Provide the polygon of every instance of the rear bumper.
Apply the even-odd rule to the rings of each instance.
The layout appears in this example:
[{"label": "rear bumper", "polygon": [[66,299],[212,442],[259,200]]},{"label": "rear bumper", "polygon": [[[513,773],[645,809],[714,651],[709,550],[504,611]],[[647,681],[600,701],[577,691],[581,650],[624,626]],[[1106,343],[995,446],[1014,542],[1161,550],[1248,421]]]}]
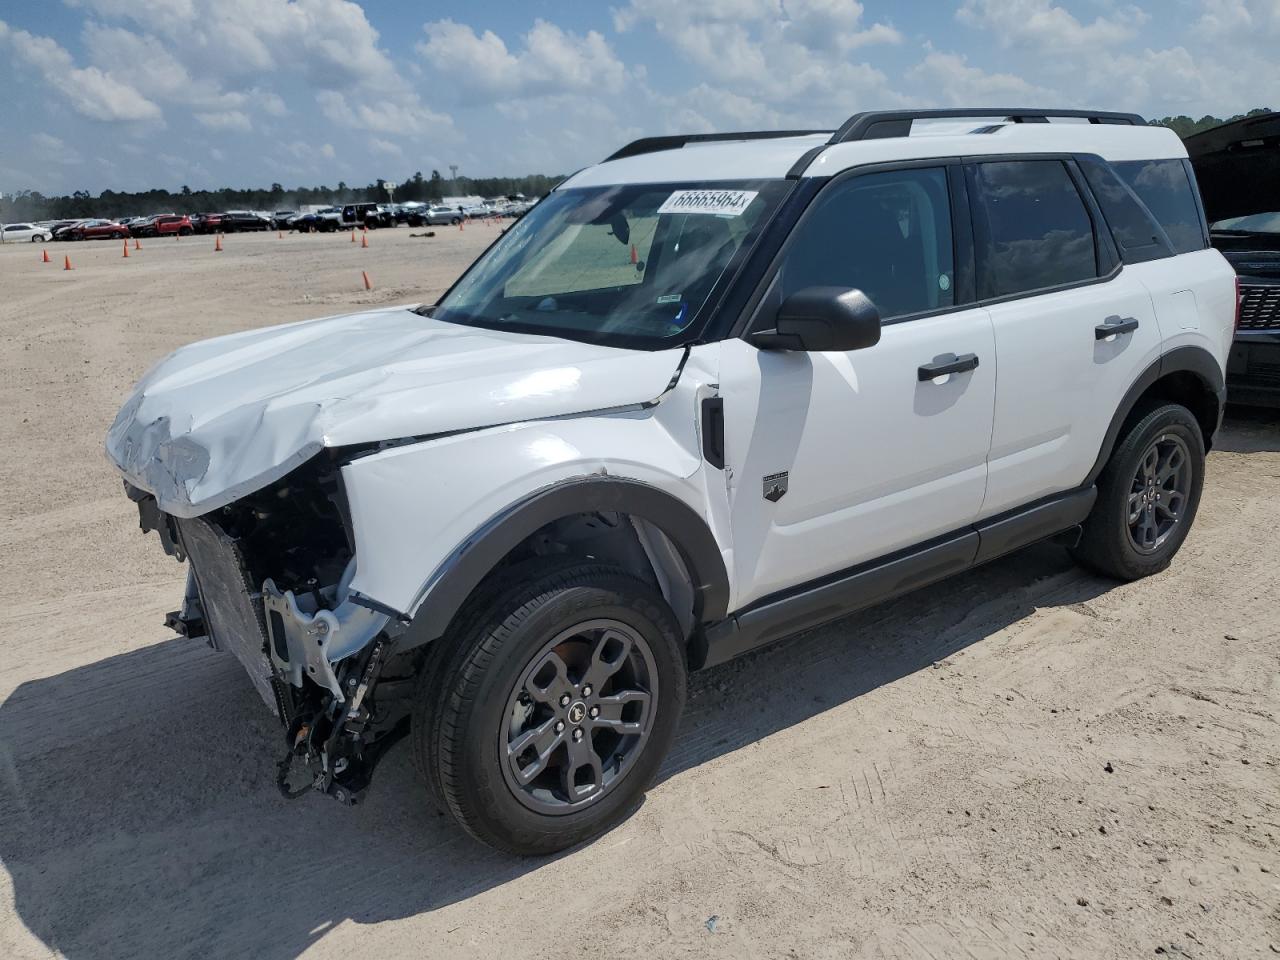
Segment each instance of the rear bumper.
[{"label": "rear bumper", "polygon": [[1228,402],[1239,404],[1280,407],[1280,329],[1274,330],[1238,330],[1230,352],[1227,367]]}]

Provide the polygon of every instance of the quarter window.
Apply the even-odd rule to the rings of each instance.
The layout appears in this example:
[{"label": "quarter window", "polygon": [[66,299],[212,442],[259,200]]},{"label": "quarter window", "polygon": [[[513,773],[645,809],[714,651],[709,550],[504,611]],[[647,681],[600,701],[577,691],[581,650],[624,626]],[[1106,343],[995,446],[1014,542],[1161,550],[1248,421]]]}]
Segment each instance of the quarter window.
[{"label": "quarter window", "polygon": [[830,286],[861,289],[877,307],[883,320],[952,306],[955,301],[952,229],[946,171],[942,168],[919,168],[857,176],[835,184],[822,193],[793,235],[774,289],[778,300],[809,286]]},{"label": "quarter window", "polygon": [[1092,157],[1080,157],[1077,161],[1099,205],[1126,264],[1140,263],[1172,255],[1173,251],[1161,228],[1110,165],[1100,159]]},{"label": "quarter window", "polygon": [[1163,227],[1177,253],[1186,253],[1206,248],[1196,197],[1182,160],[1174,159],[1117,162],[1114,166]]},{"label": "quarter window", "polygon": [[1097,276],[1097,257],[1092,222],[1084,202],[1063,162],[1056,160],[982,162],[974,167],[975,219],[980,297],[984,299],[1018,294],[1092,279]]}]

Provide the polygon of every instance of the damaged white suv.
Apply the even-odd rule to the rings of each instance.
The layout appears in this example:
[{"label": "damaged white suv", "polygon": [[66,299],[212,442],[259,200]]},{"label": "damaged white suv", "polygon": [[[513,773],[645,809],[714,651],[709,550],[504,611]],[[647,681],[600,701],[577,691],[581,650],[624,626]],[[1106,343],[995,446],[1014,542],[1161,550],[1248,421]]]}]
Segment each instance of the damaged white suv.
[{"label": "damaged white suv", "polygon": [[1188,533],[1202,489],[1204,455],[1221,418],[1235,301],[1232,270],[1210,244],[1183,146],[1173,133],[1123,114],[978,109],[858,114],[836,131],[648,138],[567,179],[492,246],[434,306],[398,307],[247,332],[181,348],[147,374],[115,420],[106,444],[143,521],[190,570],[185,602],[170,624],[238,657],[287,732],[280,789],[357,800],[383,750],[405,733],[433,797],[471,834],[509,852],[549,852],[592,836],[620,821],[655,777],[682,715],[687,673],[1055,535],[1095,570],[1130,580],[1164,569]]}]

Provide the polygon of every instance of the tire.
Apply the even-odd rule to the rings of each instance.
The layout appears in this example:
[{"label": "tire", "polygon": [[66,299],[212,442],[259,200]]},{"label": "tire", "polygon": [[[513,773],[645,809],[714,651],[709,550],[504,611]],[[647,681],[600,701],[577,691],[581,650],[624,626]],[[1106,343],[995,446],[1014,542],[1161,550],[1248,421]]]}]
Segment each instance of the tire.
[{"label": "tire", "polygon": [[[684,704],[687,680],[682,638],[676,618],[655,588],[618,568],[591,562],[570,562],[549,568],[541,560],[480,589],[431,653],[420,676],[410,730],[416,766],[425,773],[435,797],[468,834],[502,851],[526,855],[553,853],[609,830],[631,811],[653,779],[673,739]],[[545,730],[546,752],[520,772],[543,771],[523,788],[515,771],[532,748],[509,758],[507,743],[536,729]],[[594,756],[594,763],[569,764],[570,757]],[[591,691],[589,669],[601,680]]]},{"label": "tire", "polygon": [[1166,569],[1191,530],[1203,488],[1205,452],[1203,436],[1197,420],[1186,407],[1169,403],[1149,406],[1132,416],[1098,480],[1098,499],[1084,523],[1080,543],[1071,551],[1077,560],[1098,573],[1130,582]]},{"label": "tire", "polygon": [[178,233],[179,236],[184,237],[191,236],[193,232],[191,228],[184,226],[179,228]]}]

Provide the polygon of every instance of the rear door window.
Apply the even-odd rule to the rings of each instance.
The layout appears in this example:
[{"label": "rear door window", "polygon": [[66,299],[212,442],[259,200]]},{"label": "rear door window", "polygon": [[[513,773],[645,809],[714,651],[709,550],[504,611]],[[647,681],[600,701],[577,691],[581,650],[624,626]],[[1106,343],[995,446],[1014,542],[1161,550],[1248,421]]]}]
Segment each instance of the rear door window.
[{"label": "rear door window", "polygon": [[1077,161],[1086,180],[1120,249],[1123,262],[1127,264],[1140,263],[1173,255],[1173,249],[1163,230],[1142,203],[1108,163],[1096,157],[1082,156]]},{"label": "rear door window", "polygon": [[979,297],[985,299],[1003,297],[1090,280],[1098,276],[1095,236],[1087,207],[1062,160],[988,161],[971,166],[971,181],[973,188]]},{"label": "rear door window", "polygon": [[1116,162],[1114,167],[1160,223],[1177,253],[1186,253],[1205,248],[1206,244],[1202,229],[1198,203],[1183,162],[1177,159]]}]

